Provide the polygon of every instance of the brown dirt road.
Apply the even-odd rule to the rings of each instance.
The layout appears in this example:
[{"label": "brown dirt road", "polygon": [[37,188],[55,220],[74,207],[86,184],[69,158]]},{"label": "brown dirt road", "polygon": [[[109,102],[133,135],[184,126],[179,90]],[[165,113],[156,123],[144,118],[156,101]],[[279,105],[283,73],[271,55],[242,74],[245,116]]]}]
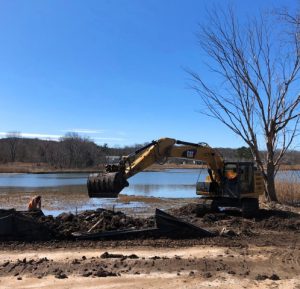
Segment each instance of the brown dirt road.
[{"label": "brown dirt road", "polygon": [[298,247],[286,246],[282,248],[267,246],[262,247],[250,246],[242,248],[235,247],[199,246],[176,248],[131,247],[125,248],[93,248],[51,249],[5,251],[1,251],[0,288],[109,288],[231,288],[293,288],[300,289],[299,264],[300,256]]}]

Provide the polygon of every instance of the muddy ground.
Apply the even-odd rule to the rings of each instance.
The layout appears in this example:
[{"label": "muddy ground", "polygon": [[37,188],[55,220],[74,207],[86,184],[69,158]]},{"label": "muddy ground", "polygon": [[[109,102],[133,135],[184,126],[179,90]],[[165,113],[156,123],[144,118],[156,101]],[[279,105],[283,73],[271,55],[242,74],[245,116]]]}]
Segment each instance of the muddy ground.
[{"label": "muddy ground", "polygon": [[142,228],[155,225],[152,217],[145,219],[131,217],[119,212],[103,210],[85,212],[80,215],[63,214],[56,218],[44,217],[39,219],[44,225],[48,222],[57,233],[56,238],[44,241],[1,241],[0,246],[0,288],[8,288],[15,286],[22,286],[16,288],[38,288],[42,283],[44,288],[53,288],[59,286],[63,288],[80,288],[85,287],[96,288],[100,279],[103,288],[232,288],[300,288],[300,216],[296,209],[286,207],[262,208],[256,218],[244,219],[238,211],[211,213],[199,216],[194,203],[172,210],[172,214],[199,226],[217,233],[217,237],[188,239],[183,237],[173,239],[165,238],[142,238],[126,240],[99,240],[95,241],[81,240],[70,240],[68,236],[72,230],[90,229],[98,220],[102,220],[93,230],[97,231],[121,228]]}]

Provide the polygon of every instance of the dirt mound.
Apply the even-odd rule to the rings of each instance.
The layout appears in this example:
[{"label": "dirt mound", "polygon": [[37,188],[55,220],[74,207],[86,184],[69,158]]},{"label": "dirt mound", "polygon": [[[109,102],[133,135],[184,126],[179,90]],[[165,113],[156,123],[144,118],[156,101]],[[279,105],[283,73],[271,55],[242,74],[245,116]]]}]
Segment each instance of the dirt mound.
[{"label": "dirt mound", "polygon": [[271,213],[267,212],[268,217],[258,218],[257,221],[257,225],[258,227],[266,229],[280,231],[278,230],[291,231],[300,231],[300,216],[296,214],[292,213],[289,214],[289,217],[282,215],[282,212],[279,212],[279,214],[270,215],[270,214]]},{"label": "dirt mound", "polygon": [[171,213],[186,219],[196,224],[201,227],[220,230],[225,227],[230,228],[244,232],[249,235],[253,234],[253,230],[259,230],[264,229],[278,231],[300,231],[300,214],[285,210],[267,209],[260,209],[254,218],[248,219],[243,218],[241,213],[237,210],[225,210],[221,212],[213,212],[204,213],[203,217],[198,217],[198,213],[199,207],[195,204],[189,204],[182,207],[171,210]]},{"label": "dirt mound", "polygon": [[[154,217],[146,218],[136,218],[123,213],[104,209],[96,209],[82,212],[78,214],[67,213],[63,213],[56,217],[50,216],[45,216],[41,213],[16,212],[15,210],[0,210],[0,222],[2,219],[2,225],[0,235],[0,241],[13,240],[67,240],[74,239],[71,233],[78,232],[89,232],[94,233],[119,230],[134,229],[145,229],[155,227],[155,221]],[[287,232],[300,232],[300,214],[295,213],[288,211],[269,209],[260,209],[255,218],[249,219],[244,219],[239,211],[224,211],[216,213],[207,213],[201,218],[197,213],[198,208],[197,204],[189,204],[172,210],[171,214],[179,217],[201,228],[206,229],[220,235],[219,239],[224,237],[241,238],[248,238],[255,237],[266,231]],[[135,238],[141,240],[150,238],[145,234]],[[3,232],[9,232],[10,229],[11,235],[4,236]],[[14,228],[12,226],[20,223],[20,225]],[[230,235],[223,232],[232,231]],[[184,235],[181,239],[185,239]]]},{"label": "dirt mound", "polygon": [[98,209],[94,211],[85,211],[76,215],[69,213],[63,213],[55,218],[51,216],[44,216],[37,218],[37,221],[45,226],[50,229],[55,237],[61,239],[70,238],[72,233],[78,231],[82,231],[99,232],[116,230],[127,229],[138,229],[150,227],[154,227],[154,218],[146,218],[148,219],[130,217],[123,213],[104,209]]},{"label": "dirt mound", "polygon": [[177,208],[170,210],[171,214],[173,214],[179,217],[191,217],[192,215],[196,216],[196,213],[197,215],[199,205],[195,203],[191,203],[193,204],[188,204],[183,206],[179,208]]},{"label": "dirt mound", "polygon": [[117,212],[103,209],[98,209],[94,211],[85,211],[76,215],[69,213],[63,213],[56,217],[50,216],[45,216],[41,211],[31,212],[23,212],[12,210],[0,210],[0,241],[11,240],[35,240],[66,239],[72,238],[72,233],[78,231],[83,231],[98,232],[127,229],[138,229],[154,227],[154,217],[145,219],[128,216],[121,212]]}]

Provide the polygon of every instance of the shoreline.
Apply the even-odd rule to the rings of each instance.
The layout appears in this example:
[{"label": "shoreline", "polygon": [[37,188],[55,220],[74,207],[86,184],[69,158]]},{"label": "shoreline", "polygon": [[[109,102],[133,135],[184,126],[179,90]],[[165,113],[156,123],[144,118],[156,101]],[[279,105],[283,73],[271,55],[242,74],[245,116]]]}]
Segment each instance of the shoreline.
[{"label": "shoreline", "polygon": [[[60,169],[51,167],[43,166],[38,164],[32,163],[18,163],[14,164],[11,163],[7,164],[0,164],[0,173],[31,174],[45,174],[68,173],[95,173],[103,171],[105,167],[76,168],[62,168]],[[169,169],[204,169],[207,167],[204,165],[194,165],[190,164],[186,165],[166,164],[164,165],[154,164],[148,168],[143,171],[151,171],[155,172],[156,171],[163,171]]]},{"label": "shoreline", "polygon": [[[104,166],[100,167],[78,168],[58,168],[50,167],[46,165],[37,163],[10,163],[6,164],[0,164],[0,173],[25,174],[51,174],[64,173],[68,174],[75,173],[95,173],[100,172],[104,170]],[[169,163],[161,165],[155,163],[143,171],[152,172],[157,172],[172,169],[203,169],[207,169],[207,165],[187,164],[169,164]],[[278,171],[295,171],[300,170],[300,165],[282,165]]]}]

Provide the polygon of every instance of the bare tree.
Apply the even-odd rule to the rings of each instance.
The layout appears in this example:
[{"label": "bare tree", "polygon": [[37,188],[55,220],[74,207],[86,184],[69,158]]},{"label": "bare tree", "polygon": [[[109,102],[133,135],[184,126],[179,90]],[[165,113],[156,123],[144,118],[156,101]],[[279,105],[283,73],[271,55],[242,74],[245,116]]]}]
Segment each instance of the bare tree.
[{"label": "bare tree", "polygon": [[[230,7],[226,10],[217,9],[208,13],[208,23],[200,26],[200,31],[197,36],[203,52],[209,57],[209,69],[215,77],[213,85],[204,76],[193,71],[188,71],[192,76],[193,82],[192,86],[200,96],[204,107],[201,112],[220,121],[240,137],[249,147],[253,156],[264,176],[266,196],[268,200],[277,201],[275,186],[275,177],[283,157],[296,137],[299,120],[299,107],[300,99],[299,92],[296,88],[296,83],[300,68],[299,29],[299,22],[281,23],[272,20],[275,16],[270,14],[252,19],[237,19],[233,9]],[[266,154],[260,154],[260,149],[266,150]]]},{"label": "bare tree", "polygon": [[10,132],[6,134],[7,140],[7,142],[9,150],[10,158],[11,162],[15,162],[16,158],[16,154],[18,145],[21,137],[21,134],[18,132]]},{"label": "bare tree", "polygon": [[98,154],[97,145],[88,138],[80,136],[79,134],[73,132],[69,132],[61,139],[61,143],[65,154],[65,158],[67,162],[67,166],[72,167],[87,167],[95,165],[97,162]]}]

